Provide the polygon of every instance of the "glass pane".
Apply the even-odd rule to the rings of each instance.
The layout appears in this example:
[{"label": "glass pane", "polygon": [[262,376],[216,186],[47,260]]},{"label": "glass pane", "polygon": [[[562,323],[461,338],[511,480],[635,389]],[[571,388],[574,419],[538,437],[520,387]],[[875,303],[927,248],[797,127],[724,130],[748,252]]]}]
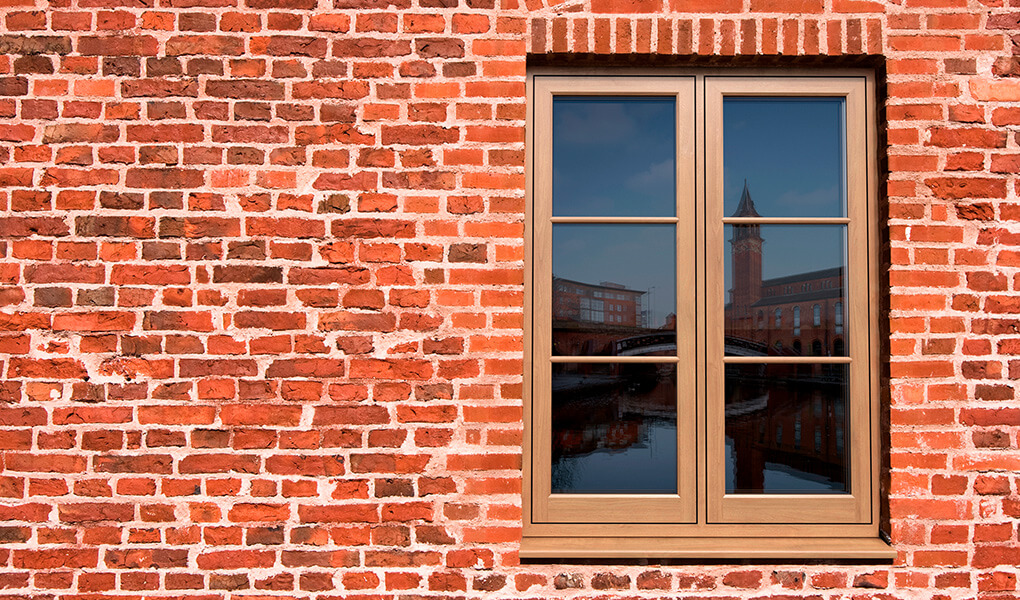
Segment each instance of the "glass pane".
[{"label": "glass pane", "polygon": [[732,97],[724,99],[724,210],[726,216],[801,217],[845,217],[846,176],[844,99],[840,98],[759,98]]},{"label": "glass pane", "polygon": [[809,494],[849,493],[849,482],[847,405],[849,389],[846,365],[820,364],[727,365],[725,372],[725,428],[726,492],[745,494],[778,493]]},{"label": "glass pane", "polygon": [[553,214],[557,216],[675,216],[676,147],[675,99],[671,97],[581,97],[559,96],[553,100]]},{"label": "glass pane", "polygon": [[558,363],[552,365],[552,492],[557,493],[676,493],[677,449],[676,366],[672,364],[604,364]]},{"label": "glass pane", "polygon": [[789,355],[839,356],[845,354],[845,329],[846,225],[741,225],[725,227],[725,238],[729,244],[726,269],[725,354],[742,356]]},{"label": "glass pane", "polygon": [[554,355],[676,355],[675,319],[676,291],[675,226],[670,224],[640,225],[625,224],[603,225],[553,224],[552,341]]}]

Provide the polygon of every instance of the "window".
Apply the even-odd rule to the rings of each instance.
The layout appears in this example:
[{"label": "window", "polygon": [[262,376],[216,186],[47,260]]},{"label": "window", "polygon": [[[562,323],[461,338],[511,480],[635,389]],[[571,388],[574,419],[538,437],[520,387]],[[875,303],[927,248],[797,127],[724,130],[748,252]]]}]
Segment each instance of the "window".
[{"label": "window", "polygon": [[800,335],[801,325],[801,314],[800,307],[796,306],[793,310],[794,328],[794,335]]},{"label": "window", "polygon": [[818,328],[821,324],[821,308],[819,304],[813,304],[813,326]]},{"label": "window", "polygon": [[[876,320],[870,292],[876,281],[876,176],[873,75],[865,72],[756,76],[724,71],[696,71],[638,76],[570,76],[546,70],[530,73],[528,248],[526,360],[524,537],[521,557],[891,558],[895,555],[878,537],[878,450]],[[834,305],[833,331],[813,331],[814,336],[845,339],[846,352],[839,356],[801,355],[793,328],[800,328],[799,309],[784,323],[781,306],[817,301]],[[615,289],[638,307],[624,325],[606,327],[591,305],[560,311],[562,303],[581,301],[554,288],[559,279]]]}]

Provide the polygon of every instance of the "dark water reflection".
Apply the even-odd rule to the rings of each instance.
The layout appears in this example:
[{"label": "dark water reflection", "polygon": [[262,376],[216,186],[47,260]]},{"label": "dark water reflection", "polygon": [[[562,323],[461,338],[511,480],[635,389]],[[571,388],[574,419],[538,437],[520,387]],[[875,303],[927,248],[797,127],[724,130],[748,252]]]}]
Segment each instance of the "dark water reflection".
[{"label": "dark water reflection", "polygon": [[674,365],[650,364],[598,364],[561,363],[553,365],[552,430],[552,492],[557,493],[676,493],[677,448],[676,369]]},{"label": "dark water reflection", "polygon": [[846,365],[820,364],[786,365],[730,365],[726,367],[725,431],[726,439],[726,493],[754,494],[769,493],[847,493],[849,489],[849,465],[847,413],[849,387]]}]

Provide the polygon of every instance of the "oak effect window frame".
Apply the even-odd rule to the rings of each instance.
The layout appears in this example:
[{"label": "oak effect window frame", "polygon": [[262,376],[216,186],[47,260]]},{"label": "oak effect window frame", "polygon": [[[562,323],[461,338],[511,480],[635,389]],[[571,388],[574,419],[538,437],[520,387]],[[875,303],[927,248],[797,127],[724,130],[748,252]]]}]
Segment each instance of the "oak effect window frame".
[{"label": "oak effect window frame", "polygon": [[[697,69],[644,72],[532,70],[528,74],[525,338],[525,418],[522,559],[598,558],[813,559],[892,560],[896,552],[879,537],[879,389],[877,146],[876,86],[873,72],[867,70],[813,71],[791,70],[753,71]],[[676,355],[645,357],[642,361],[676,367],[677,457],[676,494],[554,493],[551,482],[552,366],[558,363],[627,363],[628,357],[554,356],[552,344],[552,232],[554,223],[600,224],[623,223],[675,225]],[[725,367],[763,361],[725,355],[724,323],[726,226],[824,224],[846,226],[846,294],[837,310],[840,330],[843,324],[842,303],[846,303],[846,356],[776,356],[764,361],[772,364],[823,363],[847,368],[850,391],[847,409],[849,491],[844,494],[743,494],[725,493],[724,400]],[[673,98],[675,102],[676,211],[673,217],[554,216],[552,210],[553,98],[560,97],[628,96]],[[844,99],[846,212],[840,217],[740,217],[723,214],[723,99],[732,97],[819,97]]]}]

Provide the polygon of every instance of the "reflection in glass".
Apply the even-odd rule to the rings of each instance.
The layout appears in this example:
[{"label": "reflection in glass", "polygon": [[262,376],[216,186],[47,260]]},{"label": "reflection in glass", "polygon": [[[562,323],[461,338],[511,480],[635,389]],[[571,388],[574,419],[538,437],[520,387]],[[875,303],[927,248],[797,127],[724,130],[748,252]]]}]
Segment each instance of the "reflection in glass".
[{"label": "reflection in glass", "polygon": [[753,190],[758,212],[764,217],[845,217],[846,179],[844,99],[840,98],[784,98],[728,97],[723,100],[724,123],[724,212],[729,216],[738,212],[746,184]]},{"label": "reflection in glass", "polygon": [[553,215],[558,216],[675,216],[676,148],[675,99],[671,97],[598,97],[556,96],[553,101]]},{"label": "reflection in glass", "polygon": [[849,466],[846,439],[848,435],[847,410],[849,389],[846,364],[730,364],[725,369],[725,431],[726,493],[750,494],[771,493],[812,494],[849,493]]},{"label": "reflection in glass", "polygon": [[591,225],[553,224],[552,339],[554,355],[613,355],[617,356],[676,355],[675,319],[676,289],[675,225],[670,224],[637,225],[633,224]]},{"label": "reflection in glass", "polygon": [[608,364],[556,363],[552,366],[552,492],[557,493],[676,493],[677,449],[676,366],[672,364]]},{"label": "reflection in glass", "polygon": [[[835,356],[843,346],[846,261],[846,225],[732,225],[725,228],[725,237],[730,245],[725,278],[727,293],[725,312],[725,346],[727,355],[750,356],[781,355],[803,355],[808,348],[814,356]],[[800,319],[801,310],[811,312],[812,320]]]}]

